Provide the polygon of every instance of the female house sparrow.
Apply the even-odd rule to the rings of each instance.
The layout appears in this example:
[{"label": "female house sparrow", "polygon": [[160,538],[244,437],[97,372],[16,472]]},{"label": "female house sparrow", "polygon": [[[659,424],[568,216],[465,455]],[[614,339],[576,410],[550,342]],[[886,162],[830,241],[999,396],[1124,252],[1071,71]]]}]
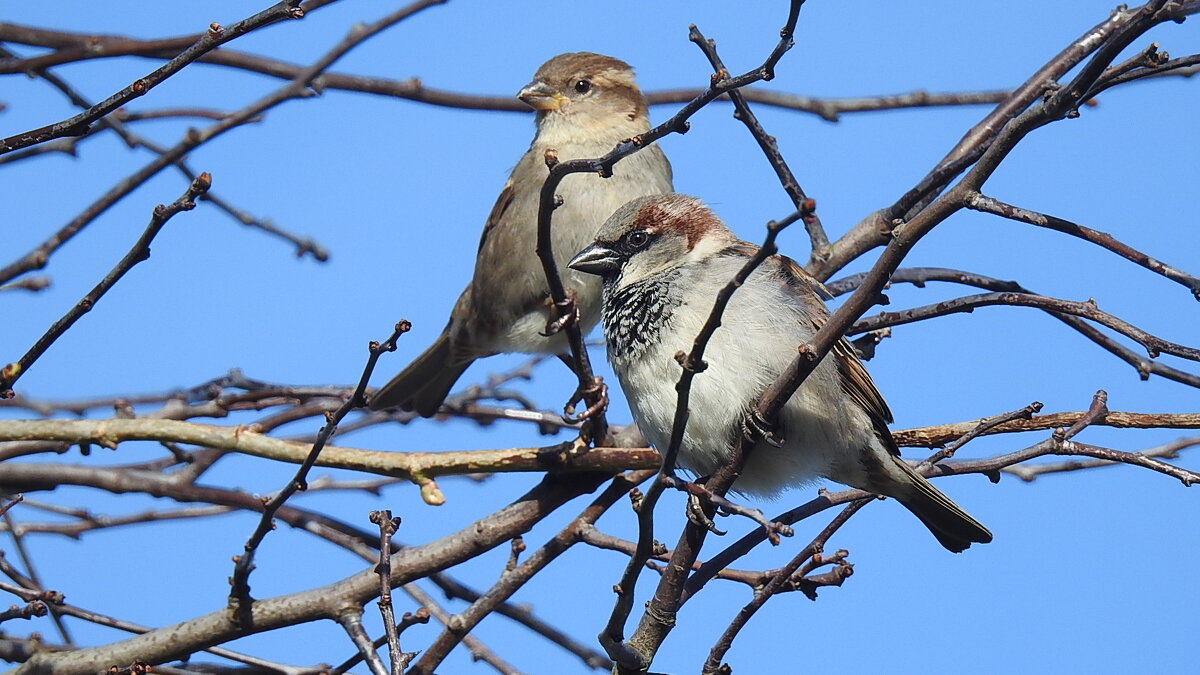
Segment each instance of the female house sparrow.
[{"label": "female house sparrow", "polygon": [[[661,452],[668,446],[677,400],[675,386],[680,374],[674,353],[688,350],[710,314],[717,293],[758,249],[737,237],[705,206],[694,197],[672,194],[637,198],[618,209],[600,229],[595,243],[570,260],[569,267],[603,277],[603,316],[608,355],[640,429]],[[781,448],[760,440],[753,448],[733,489],[750,494],[768,495],[822,477],[896,499],[918,517],[945,548],[955,552],[992,540],[992,534],[902,461],[887,427],[892,415],[847,341],[841,340],[791,398],[780,414]],[[708,368],[691,383],[690,416],[679,454],[680,464],[702,476],[711,473],[728,458],[746,413],[793,357],[796,347],[809,340],[828,317],[820,284],[787,257],[776,255],[765,260],[733,296],[706,351]]]},{"label": "female house sparrow", "polygon": [[[427,417],[435,413],[455,382],[475,359],[503,352],[566,353],[565,335],[544,336],[551,308],[545,274],[535,253],[540,189],[548,174],[544,153],[553,148],[560,161],[604,156],[619,142],[649,130],[647,108],[629,65],[615,58],[586,52],[560,54],[541,65],[533,79],[517,96],[536,110],[536,134],[528,151],[520,158],[485,223],[472,280],[455,304],[449,322],[435,343],[375,394],[369,406],[375,410],[399,406]],[[565,203],[556,210],[552,221],[554,250],[565,257],[591,242],[604,218],[633,197],[672,192],[672,167],[656,144],[622,160],[607,180],[593,174],[571,174],[558,187]],[[560,263],[559,272],[566,287],[574,291],[584,334],[600,320],[600,282],[593,276],[570,270]]]}]

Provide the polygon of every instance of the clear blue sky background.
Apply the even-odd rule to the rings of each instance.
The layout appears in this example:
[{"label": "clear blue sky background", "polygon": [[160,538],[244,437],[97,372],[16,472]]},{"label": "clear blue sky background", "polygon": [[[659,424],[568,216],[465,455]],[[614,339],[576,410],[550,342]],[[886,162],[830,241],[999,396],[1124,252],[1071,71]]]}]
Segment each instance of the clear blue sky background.
[{"label": "clear blue sky background", "polygon": [[[333,252],[329,264],[294,259],[287,245],[236,224],[208,204],[171,221],[143,262],[19,382],[31,397],[70,397],[188,387],[239,366],[252,377],[288,383],[350,383],[361,373],[367,340],[382,339],[402,316],[415,326],[375,375],[379,384],[436,337],[471,270],[479,227],[533,129],[530,115],[450,110],[394,99],[330,91],[321,97],[292,102],[192,153],[191,166],[213,173],[214,191],[243,208],[321,241]],[[774,599],[753,621],[727,657],[739,674],[840,669],[882,672],[1188,672],[1192,670],[1200,535],[1195,492],[1158,473],[1122,467],[992,485],[980,475],[943,480],[938,485],[995,532],[995,543],[948,555],[893,501],[869,505],[830,544],[850,551],[856,574],[813,604],[798,594]],[[419,77],[429,86],[476,93],[512,95],[549,55],[581,49],[613,54],[636,65],[644,89],[703,86],[708,63],[686,37],[691,22],[715,39],[730,70],[741,72],[763,60],[785,19],[782,3],[645,3],[455,2],[413,18],[351,52],[333,70],[392,78]],[[1168,78],[1114,90],[1080,116],[1034,132],[984,188],[994,197],[1094,227],[1195,274],[1200,270],[1194,189],[1199,150],[1197,82]],[[802,11],[796,46],[781,63],[771,90],[816,96],[850,96],[1013,87],[1111,10],[1110,0],[837,4],[815,0]],[[1097,389],[1108,390],[1111,410],[1195,413],[1200,393],[1163,379],[1140,382],[1134,370],[1035,309],[988,308],[897,329],[869,366],[902,428],[985,417],[1042,400],[1047,411],[1084,410]],[[30,541],[44,581],[79,605],[156,627],[224,607],[227,574],[256,518],[241,513],[211,520],[88,534],[81,543],[45,536]],[[1049,296],[1085,300],[1169,340],[1200,345],[1197,305],[1185,289],[1083,242],[994,217],[962,212],[922,242],[905,264],[954,267],[1017,281]],[[758,107],[833,237],[909,189],[987,110],[982,107],[853,114],[838,122]],[[745,239],[761,240],[764,223],[792,210],[763,156],[725,103],[696,115],[689,134],[663,140],[680,191],[701,196]],[[0,169],[0,263],[16,258],[150,158],[107,134],[83,143],[78,159],[50,155]],[[174,200],[186,184],[168,170],[116,206],[55,255],[46,271],[55,285],[41,294],[1,294],[0,362],[12,361],[105,273],[143,229],[154,204]],[[0,18],[18,23],[148,38],[190,33],[243,18],[266,3],[5,3]],[[381,496],[313,494],[297,500],[365,528],[369,509],[389,508],[404,519],[399,540],[421,543],[464,526],[522,493],[539,477],[516,474],[484,483],[444,480],[448,504],[429,508],[405,485]],[[576,547],[514,598],[589,643],[607,616],[623,557]],[[331,582],[364,568],[361,560],[285,527],[268,537],[251,585],[259,598]],[[336,43],[355,22],[371,22],[399,3],[344,2],[236,41],[230,47],[305,64]],[[498,448],[546,443],[525,425],[421,422],[342,438],[341,445],[397,450]],[[695,673],[712,642],[749,595],[744,587],[716,583],[687,605],[654,670]],[[280,84],[264,77],[199,64],[130,105],[131,110],[178,106],[242,107]],[[232,647],[297,664],[342,661],[353,649],[337,626],[318,623],[240,641]],[[43,81],[0,78],[0,133],[8,135],[67,117],[74,110]],[[500,617],[481,625],[478,636],[525,673],[587,673],[578,662]],[[77,63],[56,71],[92,99],[104,98],[157,65],[131,58]],[[205,479],[262,493],[279,488],[293,469],[234,458]],[[113,514],[169,504],[63,488],[49,498]],[[1188,434],[1092,428],[1078,440],[1135,451]],[[571,388],[560,365],[547,363],[524,389],[545,408],[556,409]],[[1158,28],[1133,46],[1156,41],[1175,56],[1200,51],[1194,19]],[[935,285],[890,290],[892,310],[968,294],[969,289]],[[161,455],[161,450],[132,444],[84,458],[75,452],[46,461],[123,464]],[[824,522],[804,524],[780,549],[758,551],[739,567],[781,566]],[[454,572],[484,588],[501,572],[507,552],[498,550]],[[1026,447],[1045,435],[977,440],[961,456],[974,457]],[[659,538],[675,542],[683,502],[672,494],[663,503]],[[136,130],[168,146],[180,138],[184,123],[144,122]],[[583,507],[580,501],[525,537],[535,547]],[[600,522],[605,532],[632,538],[632,521],[622,506]],[[515,357],[486,360],[468,372],[464,384],[521,362]],[[805,261],[808,239],[796,228],[781,239],[784,252]],[[75,622],[71,627],[84,643],[110,641],[116,633]],[[489,672],[459,651],[442,672]],[[773,513],[811,498],[811,487],[762,506]],[[405,633],[406,648],[419,648],[436,634],[433,625]],[[624,400],[614,391],[613,421],[629,420]],[[750,527],[733,520],[730,540]],[[310,420],[285,431],[314,432]],[[675,105],[650,111],[661,122]],[[1197,364],[1163,358],[1193,373]],[[42,518],[21,507],[16,518]]]}]

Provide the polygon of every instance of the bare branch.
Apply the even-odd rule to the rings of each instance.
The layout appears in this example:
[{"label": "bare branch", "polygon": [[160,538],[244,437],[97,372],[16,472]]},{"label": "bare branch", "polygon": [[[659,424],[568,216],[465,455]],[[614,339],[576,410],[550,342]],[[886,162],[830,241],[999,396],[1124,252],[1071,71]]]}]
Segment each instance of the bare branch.
[{"label": "bare branch", "polygon": [[1148,333],[1131,324],[1098,309],[1094,301],[1078,302],[1025,293],[1000,292],[966,296],[916,308],[895,312],[883,312],[855,323],[849,332],[854,333],[866,332],[889,326],[894,326],[956,313],[969,313],[978,307],[1001,305],[1034,307],[1058,313],[1083,317],[1101,324],[1131,338],[1143,346],[1152,358],[1164,353],[1195,361],[1200,360],[1200,349],[1164,340]]},{"label": "bare branch", "polygon": [[[138,635],[148,633],[155,629],[131,622],[119,619],[65,603],[63,594],[57,591],[35,591],[0,583],[0,589],[18,596],[27,601],[44,603],[53,608],[56,612],[98,625]],[[220,647],[212,647],[204,650],[208,653],[240,663],[285,675],[313,675],[314,668],[288,666]],[[55,651],[65,651],[72,648],[65,646]]]},{"label": "bare branch", "polygon": [[48,610],[46,604],[40,600],[35,600],[22,607],[15,605],[10,606],[7,610],[0,611],[0,623],[12,619],[29,619],[35,616],[45,616]]},{"label": "bare branch", "polygon": [[[348,607],[361,606],[378,595],[379,581],[373,570],[368,569],[329,585],[287,595],[256,600],[249,608],[250,621],[239,623],[228,610],[221,610],[119,642],[60,654],[38,653],[14,672],[23,674],[84,675],[117,663],[139,658],[151,663],[162,663],[234,638],[318,619],[336,620]],[[403,549],[392,556],[392,585],[403,584],[460,562],[508,541],[514,536],[527,530],[567,501],[596,488],[604,479],[592,474],[580,476],[549,476],[538,486],[512,504],[471,524],[464,529],[428,543]],[[16,473],[33,466],[28,464],[19,466],[0,465],[0,484],[4,484]]]},{"label": "bare branch", "polygon": [[[65,523],[61,522],[32,523],[24,522],[11,524],[13,532],[22,534],[34,532],[58,534],[77,539],[85,532],[118,527],[134,524],[193,518],[201,518],[224,514],[232,511],[231,507],[223,506],[209,506],[163,511],[151,510],[124,516],[116,516],[96,515],[86,512],[78,516],[77,520]],[[0,525],[0,531],[9,530],[9,523]]]},{"label": "bare branch", "polygon": [[[767,133],[750,107],[742,90],[735,89],[727,93],[735,108],[734,117],[745,124],[769,162],[796,209],[807,214],[802,220],[809,235],[812,258],[821,258],[828,254],[829,241],[815,209],[815,204],[803,190],[780,152],[775,138]],[[700,47],[715,71],[714,79],[728,78],[729,73],[717,52],[715,41],[705,38],[696,25],[691,25],[689,31],[689,39]]]},{"label": "bare branch", "polygon": [[[1108,411],[1103,418],[1091,421],[1092,425],[1120,428],[1161,428],[1200,429],[1200,413],[1171,413],[1153,414],[1113,411]],[[899,447],[941,447],[988,423],[993,417],[980,420],[893,431],[893,437]],[[1088,414],[1084,412],[1065,412],[1031,416],[1027,419],[1011,419],[995,425],[988,425],[983,435],[1015,433],[1071,427]]]},{"label": "bare branch", "polygon": [[1016,420],[1030,420],[1034,414],[1042,410],[1043,404],[1035,401],[1021,409],[1004,413],[979,421],[976,425],[927,459],[923,462],[922,466],[936,463],[953,456],[956,451],[975,438],[986,434],[1008,422]]},{"label": "bare branch", "polygon": [[[1089,469],[1121,465],[1122,462],[1110,459],[1093,459],[1089,460],[1073,460],[1051,463],[1018,464],[1002,468],[1001,472],[1011,474],[1026,482],[1032,482],[1041,476],[1046,474],[1072,472]],[[1200,446],[1200,437],[1180,438],[1182,439],[1135,453],[1146,458],[1178,458],[1180,450]]]},{"label": "bare branch", "polygon": [[[675,624],[674,617],[682,603],[683,584],[707,534],[706,529],[691,520],[685,527],[667,569],[660,579],[654,595],[629,641],[623,639],[625,622],[632,607],[634,584],[643,563],[648,558],[653,541],[652,511],[665,482],[656,480],[639,506],[638,555],[632,558],[617,588],[618,598],[600,640],[621,673],[642,672],[650,665],[658,649]],[[705,368],[703,357],[708,340],[719,325],[725,307],[736,290],[763,261],[774,252],[774,239],[785,224],[770,223],[764,244],[718,294],[708,319],[695,340],[690,354],[676,356],[683,370],[676,388],[678,394],[670,441],[664,455],[660,477],[672,473],[689,415],[688,404],[692,379]],[[709,92],[715,92],[726,83],[750,84],[755,78],[772,79],[776,65],[791,46],[803,0],[792,0],[785,26],[780,31],[781,38],[761,67],[737,78],[714,78]],[[739,443],[730,459],[707,480],[706,488],[716,495],[723,495],[733,482],[744,458],[746,443]],[[814,205],[810,199],[792,216],[791,221],[809,216]],[[679,112],[677,124],[683,124],[690,105]],[[664,134],[672,128],[669,121],[660,127]]]},{"label": "bare branch", "polygon": [[[52,53],[0,62],[0,73],[24,72],[87,59],[135,55],[150,58],[170,58],[197,39],[199,35],[150,40],[111,35],[90,35],[0,23],[0,40],[55,49]],[[1007,100],[1010,91],[992,91],[956,93],[930,93],[925,91],[849,98],[817,98],[748,87],[741,90],[747,101],[783,109],[814,114],[830,122],[837,122],[842,114],[912,108],[993,104]],[[419,78],[400,80],[331,72],[321,76],[317,83],[321,89],[351,91],[380,95],[451,108],[529,113],[528,107],[509,96],[465,94],[428,86]],[[286,80],[294,79],[303,67],[294,64],[229,49],[204,54],[199,62],[244,70]],[[704,93],[701,89],[684,88],[645,92],[650,106],[688,103]],[[141,113],[128,113],[134,120]]]},{"label": "bare branch", "polygon": [[[400,518],[393,518],[389,510],[371,511],[370,520],[380,527],[380,558],[377,570],[380,577],[380,594],[378,602],[384,625],[391,666],[390,675],[401,675],[416,653],[403,653],[400,648],[398,627],[395,621],[392,603],[390,581],[391,576],[390,557],[391,548],[390,544],[391,536],[397,529],[400,523]],[[370,651],[374,652],[374,645]]]},{"label": "bare branch", "polygon": [[[1110,20],[1096,29],[1097,37],[1088,36],[1088,45],[1079,49],[1078,60],[1094,50],[1092,59],[1081,68],[1072,81],[1029,109],[1006,122],[991,142],[981,139],[979,147],[987,146],[965,177],[949,191],[934,201],[908,221],[892,230],[892,238],[868,274],[864,282],[807,344],[800,347],[800,354],[760,399],[755,411],[762,419],[773,420],[784,404],[855,320],[876,303],[880,292],[907,254],[925,234],[963,207],[971,192],[977,192],[1017,144],[1030,132],[1053,121],[1064,119],[1082,103],[1081,98],[1122,49],[1156,24],[1182,18],[1186,13],[1200,11],[1200,6],[1172,5],[1164,9],[1165,0],[1157,0],[1139,8],[1115,12]],[[897,205],[894,217],[898,217],[921,198],[904,197]],[[1046,67],[1056,67],[1077,59],[1059,56]],[[957,149],[946,158],[953,162],[952,157],[957,157]],[[962,146],[970,144],[965,137]]]},{"label": "bare branch", "polygon": [[[1142,379],[1147,379],[1152,373],[1200,389],[1200,376],[1170,367],[1158,361],[1152,360],[1135,352],[1079,317],[1047,310],[1049,314],[1112,354],[1134,367]],[[984,288],[995,291],[1034,293],[1015,281],[1005,281],[966,271],[941,268],[900,268],[891,275],[889,283],[907,282],[923,288],[927,281],[946,281]],[[867,275],[863,273],[849,276],[826,285],[833,295],[839,295],[859,287]],[[857,332],[858,322],[849,332],[853,334]]]},{"label": "bare branch", "polygon": [[4,291],[23,290],[32,292],[36,292],[44,290],[50,286],[52,281],[47,277],[41,276],[39,277],[28,277],[8,284],[0,285],[0,291]]},{"label": "bare branch", "polygon": [[[395,351],[398,338],[411,329],[411,323],[402,319],[395,326],[390,336],[383,343],[371,342],[369,346],[369,356],[355,391],[336,412],[328,416],[326,425],[322,427],[316,440],[302,462],[293,479],[281,490],[264,503],[263,514],[257,527],[244,546],[243,554],[235,558],[235,569],[230,581],[229,607],[235,611],[239,619],[247,618],[251,602],[248,578],[254,567],[253,561],[257,548],[273,526],[273,519],[276,513],[293,493],[307,489],[307,475],[339,423],[352,409],[366,405],[365,393],[370,377],[379,358],[384,353]],[[430,489],[429,484],[422,486],[422,494],[427,495],[426,490],[436,490],[436,483]],[[425,501],[435,502],[437,497],[429,493]]]},{"label": "bare branch", "polygon": [[760,589],[756,590],[753,599],[742,608],[710,651],[702,672],[708,675],[722,672],[720,668],[721,662],[737,635],[763,604],[781,590],[801,566],[807,562],[818,560],[827,540],[851,517],[872,500],[868,499],[860,499],[848,505],[811,542],[786,565],[777,571],[769,581]]},{"label": "bare branch", "polygon": [[[0,402],[0,530],[16,536],[16,552],[0,555],[0,589],[15,603],[0,619],[28,618],[42,610],[139,636],[79,650],[61,640],[42,641],[38,624],[9,623],[29,636],[0,638],[0,655],[35,675],[107,672],[111,675],[331,675],[370,670],[375,675],[441,672],[460,646],[499,673],[518,672],[478,636],[488,615],[508,616],[528,631],[523,640],[544,636],[587,667],[629,675],[653,671],[659,646],[685,616],[678,610],[713,578],[753,594],[709,652],[704,672],[728,672],[723,660],[751,617],[772,596],[797,590],[814,599],[818,590],[843,583],[853,570],[845,550],[820,554],[835,529],[874,496],[858,490],[824,491],[773,519],[724,497],[747,447],[771,432],[770,407],[783,404],[832,343],[847,334],[878,328],[860,343],[869,351],[888,327],[994,304],[1035,307],[1131,365],[1143,379],[1157,375],[1200,389],[1200,375],[1164,365],[1160,352],[1200,361],[1200,345],[1169,343],[1096,307],[1037,294],[1015,281],[947,268],[900,268],[920,240],[962,209],[977,209],[1085,240],[1190,290],[1200,300],[1198,270],[1178,270],[1104,232],[986,197],[985,184],[1018,144],[1042,126],[1080,115],[1111,87],[1200,72],[1200,54],[1171,59],[1155,45],[1139,44],[1147,29],[1200,11],[1200,0],[1142,0],[1148,4],[1118,10],[1048,61],[1015,91],[814,99],[746,86],[770,78],[790,44],[802,0],[793,0],[786,27],[760,67],[731,77],[714,43],[692,30],[715,75],[704,89],[646,92],[651,104],[684,104],[677,116],[600,157],[553,165],[540,204],[539,237],[552,225],[555,181],[578,171],[604,175],[629,154],[668,135],[685,132],[692,115],[713,101],[731,101],[797,210],[781,223],[771,223],[759,259],[772,254],[776,227],[805,219],[813,252],[805,268],[824,280],[873,247],[883,252],[868,272],[829,283],[833,293],[853,293],[760,401],[732,460],[701,486],[673,476],[674,454],[682,441],[691,396],[685,390],[710,359],[706,338],[720,325],[723,305],[755,268],[748,266],[714,299],[714,307],[682,366],[668,458],[647,447],[635,428],[606,427],[607,396],[591,372],[581,335],[569,335],[580,377],[569,406],[584,400],[583,416],[547,412],[522,383],[534,373],[528,364],[452,395],[423,431],[476,430],[503,419],[527,424],[512,431],[571,434],[571,440],[546,446],[465,451],[392,453],[431,446],[399,426],[414,419],[403,412],[349,414],[370,391],[358,386],[295,386],[248,378],[237,370],[194,387],[89,398],[14,397]],[[362,41],[437,0],[420,0],[368,26],[356,26],[337,45],[306,66],[220,48],[198,55],[188,72],[258,73],[283,81],[244,108],[214,98],[180,107],[114,108],[63,136],[0,154],[16,171],[68,164],[60,153],[100,151],[118,137],[148,162],[7,265],[0,261],[0,290],[38,290],[39,280],[30,273],[57,259],[66,242],[166,167],[193,178],[188,155],[241,124],[263,121],[274,106],[341,88],[437,105],[528,112],[512,98],[465,95],[396,79],[329,72],[336,61]],[[67,604],[35,575],[21,538],[37,531],[98,541],[87,532],[152,522],[173,529],[238,510],[257,525],[231,581],[231,607],[157,629]],[[978,122],[919,182],[832,243],[752,104],[774,105],[837,120],[841,113],[922,106],[990,104]],[[893,432],[898,445],[934,448],[914,453],[919,474],[939,478],[976,473],[996,482],[1006,473],[1031,482],[1044,474],[1130,464],[1190,484],[1200,482],[1183,451],[1200,445],[1193,435],[1138,452],[1086,442],[1115,434],[1087,427],[1200,430],[1200,414],[1110,411],[1103,391],[1086,411],[1041,414],[1040,403],[977,420]],[[390,514],[375,514],[376,532],[319,511],[298,492],[355,491],[374,500],[411,499],[416,484],[429,504],[527,480],[517,476],[480,488],[440,477],[523,471],[544,474],[540,485],[490,516],[420,546],[398,540]],[[103,106],[57,76],[59,64],[142,68],[131,57],[168,65],[208,35],[151,40],[0,25],[0,73],[21,72],[61,91],[85,115]],[[540,617],[517,595],[537,592],[537,580],[576,543],[619,552],[628,562],[601,640],[613,660]],[[254,600],[247,582],[259,544],[277,521],[363,559],[356,573],[317,589]],[[223,648],[228,641],[308,622],[339,623],[355,643],[337,667],[275,663]],[[655,509],[670,486],[700,497],[690,516],[718,505],[757,524],[740,539],[701,559],[707,531],[699,519],[683,526],[673,549],[655,540]],[[984,290],[979,294],[862,319],[883,301],[886,284],[952,282]],[[732,566],[752,552],[764,558],[780,550],[755,550],[801,520],[826,529],[781,567],[741,570]],[[324,258],[321,246],[208,193],[199,196],[240,222],[284,238],[301,254]],[[288,471],[276,462],[298,464],[294,478],[275,493],[229,487],[230,470]],[[594,524],[628,493],[638,520],[636,531],[599,532]],[[977,459],[959,450],[974,438],[1033,431],[1038,435]],[[384,424],[401,440],[347,448],[348,434]],[[495,582],[476,591],[450,576],[495,561]],[[138,133],[202,119],[204,125],[162,145]],[[554,327],[574,333],[570,299],[555,294]],[[401,650],[401,633],[432,618],[444,625],[402,635],[408,648],[423,638],[419,660]],[[146,509],[96,506],[164,498],[179,505]],[[377,599],[385,626],[370,630],[362,611]],[[903,348],[916,332],[898,330],[882,350]],[[642,573],[658,584],[653,596],[635,591]],[[1108,266],[1134,276],[1139,272],[1109,255]],[[1179,408],[1172,403],[1130,403],[1143,410]],[[539,248],[541,263],[557,268],[549,246]],[[204,651],[236,663],[203,663]],[[4,296],[20,304],[53,298]],[[305,12],[336,0],[308,0]]]},{"label": "bare branch", "polygon": [[[407,479],[432,491],[431,479],[438,476],[505,471],[607,471],[613,473],[626,469],[657,468],[660,463],[660,454],[647,448],[599,448],[587,453],[579,453],[575,441],[545,447],[474,451],[410,452],[369,451],[337,446],[325,446],[316,461],[317,466],[348,469]],[[237,452],[300,465],[308,456],[312,445],[264,436],[253,427],[222,427],[170,420],[140,418],[135,419],[81,420],[0,420],[0,441],[44,440],[71,443],[90,443],[113,448],[120,442],[138,440],[168,441]],[[0,457],[6,456],[4,446],[0,444]]]},{"label": "bare branch", "polygon": [[167,206],[160,205],[155,208],[150,223],[133,246],[108,274],[87,294],[62,317],[51,326],[41,338],[18,360],[0,368],[0,398],[10,398],[14,395],[11,389],[17,381],[41,355],[81,317],[92,309],[108,290],[136,264],[150,257],[150,243],[171,217],[180,212],[194,208],[196,197],[208,190],[211,184],[211,175],[202,172],[191,184],[182,196]]},{"label": "bare branch", "polygon": [[501,603],[507,600],[528,581],[570,547],[581,540],[582,532],[593,525],[617,500],[650,475],[649,470],[627,476],[617,476],[607,489],[565,528],[521,563],[505,571],[495,585],[471,604],[469,608],[451,618],[446,624],[446,630],[430,645],[410,672],[414,675],[431,675],[457,643]]},{"label": "bare branch", "polygon": [[[829,257],[807,267],[808,271],[820,280],[826,279],[837,270],[872,248],[888,245],[894,228],[901,223],[915,218],[918,211],[924,211],[931,198],[984,155],[995,141],[1000,131],[1040,97],[1057,81],[1102,47],[1110,47],[1096,62],[1106,65],[1133,39],[1149,28],[1146,24],[1181,19],[1200,10],[1196,3],[1178,3],[1164,7],[1164,1],[1156,1],[1130,10],[1122,5],[1106,19],[1087,31],[1047,62],[969,131],[921,181],[890,206],[873,213],[853,227],[846,235],[831,244]],[[1059,97],[1055,105],[1058,114],[1065,116],[1074,107]],[[1092,81],[1102,75],[1103,68],[1093,69],[1082,75]],[[1085,92],[1078,87],[1069,87],[1077,102]],[[997,160],[1008,152],[995,153]]]},{"label": "bare branch", "polygon": [[[100,129],[110,129],[119,136],[130,149],[143,147],[161,156],[171,151],[130,131],[125,122],[179,115],[193,116],[222,121],[233,114],[199,109],[172,109],[135,114],[120,108],[102,119],[83,136],[91,137]],[[201,196],[201,200],[210,202],[246,226],[259,229],[294,244],[298,258],[310,253],[317,261],[326,262],[329,254],[321,245],[310,238],[302,238],[285,231],[266,220],[260,220],[233,206],[210,191]],[[60,77],[44,68],[31,68],[27,71],[41,78],[63,93],[73,104],[85,110],[92,108],[92,103]],[[44,149],[62,149],[74,156],[77,138],[67,138],[53,141],[0,157],[0,164],[34,154]],[[67,234],[40,246],[31,255],[40,254],[44,257],[39,266],[44,266],[46,257],[71,236]],[[181,157],[173,162],[177,169],[191,182],[197,175]],[[15,56],[0,46],[0,56],[15,60]],[[261,116],[248,118],[247,122],[261,122]],[[50,243],[53,248],[45,248]]]},{"label": "bare branch", "polygon": [[972,209],[1001,216],[1010,219],[1057,231],[1094,243],[1154,272],[1174,281],[1188,288],[1196,299],[1200,301],[1200,279],[1168,265],[1117,240],[1110,235],[1058,218],[1010,205],[975,192],[966,198],[966,206]]},{"label": "bare branch", "polygon": [[372,675],[389,675],[389,671],[375,650],[375,646],[365,631],[361,619],[361,609],[355,610],[347,609],[338,617],[338,621],[342,625],[369,667]]},{"label": "bare branch", "polygon": [[298,8],[299,0],[284,0],[265,10],[225,28],[214,23],[190,46],[162,66],[85,111],[63,121],[10,137],[0,141],[0,155],[32,145],[63,136],[76,136],[84,133],[91,124],[133,99],[141,96],[206,53],[229,41],[262,27],[282,20],[301,18],[305,13]]}]

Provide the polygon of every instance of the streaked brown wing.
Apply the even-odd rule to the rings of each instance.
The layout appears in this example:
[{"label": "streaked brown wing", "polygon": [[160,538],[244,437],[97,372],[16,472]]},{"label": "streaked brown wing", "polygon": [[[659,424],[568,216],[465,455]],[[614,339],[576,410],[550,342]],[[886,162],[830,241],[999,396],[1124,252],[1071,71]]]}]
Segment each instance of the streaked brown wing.
[{"label": "streaked brown wing", "polygon": [[477,253],[482,252],[485,243],[489,234],[500,221],[505,213],[512,204],[515,193],[511,176],[506,182],[491,210],[486,220],[481,236]]},{"label": "streaked brown wing", "polygon": [[[867,413],[876,432],[890,452],[899,456],[899,451],[894,442],[887,425],[894,420],[892,414],[865,367],[848,341],[843,336],[834,346],[829,356],[835,360],[840,376],[842,389],[857,405]],[[791,259],[780,255],[780,268],[797,292],[810,294],[818,302],[823,298],[830,297],[824,286],[813,278]],[[821,303],[818,313],[811,316],[814,327],[819,329],[828,315]]]},{"label": "streaked brown wing", "polygon": [[844,391],[868,414],[877,433],[889,451],[896,455],[900,454],[887,426],[893,420],[892,413],[850,344],[843,338],[836,343],[830,355],[836,360],[841,376],[841,384]]}]

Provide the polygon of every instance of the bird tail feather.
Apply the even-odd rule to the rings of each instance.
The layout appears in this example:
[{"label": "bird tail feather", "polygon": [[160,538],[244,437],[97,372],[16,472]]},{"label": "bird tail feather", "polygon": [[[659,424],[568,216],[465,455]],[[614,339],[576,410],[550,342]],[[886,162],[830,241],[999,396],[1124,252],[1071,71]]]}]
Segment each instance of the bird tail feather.
[{"label": "bird tail feather", "polygon": [[966,549],[973,543],[989,543],[994,538],[988,529],[969,515],[910,466],[898,457],[892,458],[903,477],[900,481],[905,487],[892,495],[924,524],[944,547],[953,552],[960,552]]},{"label": "bird tail feather", "polygon": [[474,360],[456,361],[452,359],[451,346],[448,333],[444,331],[435,342],[402,371],[377,391],[370,401],[370,409],[377,410],[398,407],[406,411],[415,411],[423,417],[430,417],[435,414],[458,379]]}]

